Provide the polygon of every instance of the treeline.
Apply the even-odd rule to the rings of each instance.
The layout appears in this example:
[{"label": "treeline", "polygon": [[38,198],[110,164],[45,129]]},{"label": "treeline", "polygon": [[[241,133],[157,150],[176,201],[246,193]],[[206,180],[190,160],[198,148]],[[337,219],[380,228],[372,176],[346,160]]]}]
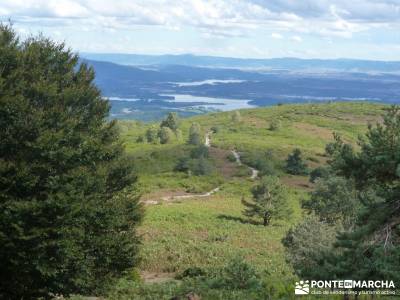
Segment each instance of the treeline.
[{"label": "treeline", "polygon": [[[144,135],[137,136],[136,142],[141,143],[147,142],[153,144],[167,144],[182,140],[182,132],[180,128],[180,121],[177,113],[172,112],[167,115],[167,117],[160,123],[158,128],[154,125],[150,126],[146,131]],[[203,141],[202,133],[200,125],[196,123],[193,123],[189,131],[187,143],[191,145],[201,145]]]}]

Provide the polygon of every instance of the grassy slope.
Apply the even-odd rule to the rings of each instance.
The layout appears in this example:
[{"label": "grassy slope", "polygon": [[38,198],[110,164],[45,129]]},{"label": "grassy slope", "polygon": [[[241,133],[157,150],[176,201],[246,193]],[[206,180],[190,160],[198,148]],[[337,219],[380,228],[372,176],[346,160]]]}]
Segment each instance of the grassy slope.
[{"label": "grassy slope", "polygon": [[[191,266],[209,267],[226,263],[228,259],[238,254],[243,255],[256,266],[261,269],[266,269],[275,277],[284,277],[292,272],[285,262],[281,239],[290,226],[299,221],[301,217],[299,200],[306,195],[307,178],[283,175],[282,179],[289,189],[294,214],[290,220],[277,222],[268,227],[252,224],[243,219],[240,200],[242,196],[249,197],[249,189],[255,183],[246,177],[237,177],[225,178],[220,174],[204,177],[197,177],[173,172],[173,168],[178,158],[191,149],[180,140],[168,145],[158,145],[138,144],[134,142],[139,135],[143,134],[148,125],[130,122],[120,122],[127,149],[134,158],[140,177],[141,190],[146,194],[157,193],[162,195],[163,191],[178,190],[197,192],[206,191],[222,183],[222,191],[206,199],[192,199],[179,202],[148,206],[144,222],[140,229],[144,238],[142,271],[161,273],[166,272],[179,272]],[[332,131],[340,132],[346,141],[355,143],[358,135],[365,131],[368,123],[378,121],[384,106],[365,103],[336,103],[332,104],[287,105],[241,111],[243,121],[239,124],[232,124],[231,113],[216,113],[183,120],[181,126],[185,139],[191,122],[199,122],[205,131],[212,126],[220,126],[220,131],[212,137],[212,145],[224,149],[235,148],[244,153],[272,149],[280,166],[292,148],[301,148],[311,167],[322,163],[326,160],[322,155],[326,143],[332,140]],[[282,128],[277,131],[268,131],[269,122],[275,119],[281,120]]]}]

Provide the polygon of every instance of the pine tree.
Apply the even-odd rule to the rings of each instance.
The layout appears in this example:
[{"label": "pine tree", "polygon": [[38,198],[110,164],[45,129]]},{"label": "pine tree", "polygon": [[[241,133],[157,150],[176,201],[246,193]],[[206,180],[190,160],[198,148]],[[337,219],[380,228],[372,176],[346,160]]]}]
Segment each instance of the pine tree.
[{"label": "pine tree", "polygon": [[160,127],[166,127],[170,128],[173,132],[176,132],[179,126],[179,119],[177,113],[173,112],[170,112],[167,117],[166,119],[161,122]]},{"label": "pine tree", "polygon": [[288,202],[288,195],[284,187],[280,183],[277,177],[268,176],[263,178],[260,184],[255,186],[251,191],[253,198],[251,203],[242,198],[242,203],[246,208],[243,214],[249,217],[257,217],[262,218],[264,227],[270,224],[271,219],[285,219],[289,218],[292,212]]},{"label": "pine tree", "polygon": [[[329,164],[333,174],[344,178],[355,185],[359,207],[354,218],[352,226],[338,231],[337,237],[331,248],[320,245],[321,251],[307,254],[308,258],[312,258],[312,263],[306,262],[319,272],[312,275],[313,279],[340,278],[351,278],[355,280],[393,280],[397,287],[400,283],[400,199],[400,157],[399,153],[400,145],[400,110],[399,106],[392,106],[384,116],[383,122],[369,127],[365,136],[360,138],[359,143],[360,149],[357,153],[352,146],[344,143],[339,135],[335,134],[335,142],[328,145],[327,152],[330,156]],[[340,212],[347,214],[350,209],[346,207],[348,195],[339,190],[334,185],[326,190],[332,190],[328,194],[319,196],[311,209],[323,216],[322,220],[329,218]],[[292,231],[292,238],[296,235],[300,234],[296,239],[311,241],[314,234],[311,227],[308,234]],[[288,247],[290,256],[306,257],[295,247]],[[297,264],[296,268],[299,274],[309,267]],[[338,194],[331,200],[329,194]],[[330,205],[336,205],[336,209],[330,209]]]},{"label": "pine tree", "polygon": [[97,293],[112,280],[137,265],[139,240],[135,228],[141,218],[141,208],[131,186],[137,180],[132,171],[132,163],[126,158],[114,121],[108,121],[109,102],[104,100],[94,84],[94,71],[83,63],[79,63],[79,58],[64,46],[42,37],[33,37],[21,42],[10,26],[0,25],[0,170],[0,299],[16,299],[49,298],[50,294]]},{"label": "pine tree", "polygon": [[331,176],[332,177],[319,179],[314,190],[310,194],[310,198],[303,201],[302,206],[306,209],[320,217],[321,221],[325,222],[332,225],[340,224],[347,228],[352,226],[355,222],[357,212],[360,207],[357,197],[357,193],[351,180],[347,180],[343,177]]},{"label": "pine tree", "polygon": [[296,175],[303,175],[307,174],[307,166],[303,161],[300,150],[296,148],[288,157],[286,161],[286,170],[289,174]]},{"label": "pine tree", "polygon": [[360,200],[364,207],[359,211],[357,224],[353,230],[339,234],[337,245],[342,254],[336,257],[341,266],[336,271],[336,275],[343,277],[348,276],[354,279],[362,279],[393,280],[400,285],[400,214],[399,210],[400,204],[400,179],[399,173],[400,157],[399,153],[400,145],[400,110],[399,106],[392,106],[385,115],[383,122],[369,127],[366,136],[359,141],[360,151],[356,153],[351,146],[346,144],[338,137],[333,148],[331,166],[336,173],[354,181],[359,192]]}]

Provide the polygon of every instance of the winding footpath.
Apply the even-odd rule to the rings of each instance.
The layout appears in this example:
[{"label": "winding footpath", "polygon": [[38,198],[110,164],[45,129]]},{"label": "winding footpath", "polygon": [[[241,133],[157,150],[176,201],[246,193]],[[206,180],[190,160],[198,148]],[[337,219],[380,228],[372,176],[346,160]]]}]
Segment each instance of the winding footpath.
[{"label": "winding footpath", "polygon": [[[203,194],[194,194],[180,195],[163,197],[158,200],[146,200],[142,202],[146,205],[153,205],[158,204],[162,202],[171,202],[177,200],[183,199],[198,198],[202,198],[211,196],[217,192],[221,189],[221,186],[215,188],[210,191]],[[207,132],[205,136],[205,141],[204,145],[207,147],[211,147],[211,132]],[[236,161],[239,166],[243,165],[240,155],[236,150],[232,150],[231,153],[232,152],[236,159]],[[249,167],[252,173],[251,174],[250,179],[255,180],[258,176],[259,172],[256,168]]]},{"label": "winding footpath", "polygon": [[[232,153],[236,159],[236,161],[239,166],[243,165],[240,155],[236,150],[231,150]],[[260,171],[254,168],[249,166],[250,171],[251,169],[251,174],[250,179],[256,179],[258,176],[259,172]]]}]

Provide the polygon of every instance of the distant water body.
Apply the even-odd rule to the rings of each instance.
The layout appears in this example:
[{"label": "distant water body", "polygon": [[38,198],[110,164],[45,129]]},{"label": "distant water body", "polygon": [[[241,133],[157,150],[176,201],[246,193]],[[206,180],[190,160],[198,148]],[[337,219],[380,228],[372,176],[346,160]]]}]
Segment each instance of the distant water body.
[{"label": "distant water body", "polygon": [[[238,109],[253,108],[258,106],[249,104],[251,100],[242,99],[240,100],[236,99],[196,96],[184,94],[162,94],[159,96],[167,96],[174,99],[162,100],[163,101],[173,103],[188,103],[192,102],[197,104],[191,106],[189,105],[179,109],[184,110],[188,109],[199,108],[204,110],[217,111],[229,111]],[[137,98],[113,97],[108,97],[112,101],[125,101],[134,102],[141,100]],[[198,103],[205,103],[201,104]]]},{"label": "distant water body", "polygon": [[207,80],[200,81],[184,82],[172,82],[170,83],[180,87],[196,86],[209,85],[225,84],[230,83],[241,83],[247,81],[245,80],[238,80],[234,79],[228,80],[209,79]]},{"label": "distant water body", "polygon": [[232,110],[258,107],[248,103],[252,100],[243,100],[223,98],[205,97],[201,96],[197,96],[182,94],[164,94],[161,96],[167,96],[174,97],[174,100],[167,100],[165,101],[178,103],[181,102],[189,102],[204,103],[204,105],[198,105],[192,106],[198,108],[203,108],[209,110],[229,111]]}]

